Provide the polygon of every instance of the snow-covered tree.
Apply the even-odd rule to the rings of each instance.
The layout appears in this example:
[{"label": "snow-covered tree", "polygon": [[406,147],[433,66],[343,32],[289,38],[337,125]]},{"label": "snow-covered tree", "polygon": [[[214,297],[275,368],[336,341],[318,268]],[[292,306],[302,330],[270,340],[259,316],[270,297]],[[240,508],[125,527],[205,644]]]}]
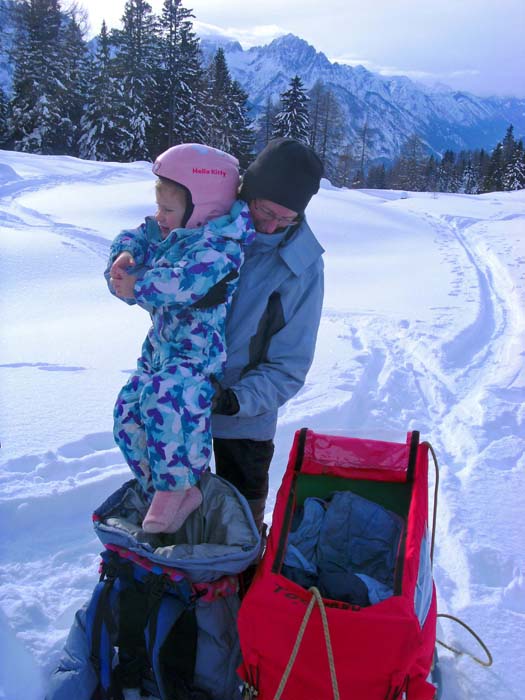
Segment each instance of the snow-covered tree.
[{"label": "snow-covered tree", "polygon": [[8,141],[8,104],[6,96],[3,89],[0,86],[0,148],[5,147]]},{"label": "snow-covered tree", "polygon": [[203,140],[203,131],[204,115],[200,98],[202,87],[203,72],[198,38],[193,30],[192,18],[194,17],[192,11],[182,6],[181,0],[164,0],[159,26],[160,32],[160,52],[157,73],[157,108],[152,127],[151,149],[155,155],[170,146],[179,143]]},{"label": "snow-covered tree", "polygon": [[206,117],[206,142],[210,145],[223,150],[237,157],[242,167],[246,167],[252,157],[252,152],[255,135],[248,115],[247,102],[247,95],[237,82],[232,80],[226,61],[223,49],[219,47],[207,72],[208,83],[206,99],[207,108]]},{"label": "snow-covered tree", "polygon": [[115,77],[121,81],[122,101],[119,106],[119,111],[122,118],[122,139],[119,145],[121,159],[129,161],[151,158],[148,145],[149,131],[153,120],[157,115],[157,107],[155,99],[155,77],[159,56],[159,43],[156,37],[156,21],[150,5],[144,0],[127,0],[122,19],[123,29],[114,31],[111,37],[117,48],[115,60]]},{"label": "snow-covered tree", "polygon": [[281,107],[275,118],[273,133],[273,137],[285,137],[292,138],[309,145],[309,128],[308,97],[305,91],[301,78],[297,75],[291,80],[289,88],[280,95],[281,103]]},{"label": "snow-covered tree", "polygon": [[246,169],[253,159],[254,152],[255,134],[253,127],[253,123],[248,114],[248,95],[236,80],[231,82],[229,113],[231,129],[231,142],[232,154],[238,158],[240,166],[242,170]]},{"label": "snow-covered tree", "polygon": [[487,173],[484,180],[483,187],[483,192],[499,191],[503,190],[503,176],[505,168],[505,164],[503,156],[503,145],[500,141],[493,150],[490,159]]},{"label": "snow-covered tree", "polygon": [[103,22],[97,42],[97,50],[96,55],[91,62],[85,108],[80,122],[81,132],[79,143],[79,155],[84,159],[105,161],[117,159],[122,151],[120,144],[125,136],[118,107],[122,104],[123,98],[121,92],[121,81],[116,79],[112,72],[111,45],[105,22]]},{"label": "snow-covered tree", "polygon": [[215,54],[212,61],[207,70],[206,78],[207,82],[205,101],[206,106],[205,117],[206,124],[205,129],[206,141],[209,145],[229,151],[231,130],[226,117],[229,109],[228,98],[231,88],[231,78],[223,49],[219,48]]},{"label": "snow-covered tree", "polygon": [[460,183],[459,192],[467,194],[479,194],[479,173],[471,158],[469,158],[465,163],[459,176],[460,178]]},{"label": "snow-covered tree", "polygon": [[505,166],[505,167],[502,179],[503,188],[508,191],[525,189],[525,155],[523,145],[521,141],[515,143],[509,162]]},{"label": "snow-covered tree", "polygon": [[446,150],[443,155],[438,167],[437,180],[437,190],[440,192],[459,192],[459,185],[456,168],[456,154],[451,150]]},{"label": "snow-covered tree", "polygon": [[85,98],[88,87],[88,56],[86,44],[84,38],[84,31],[81,26],[82,18],[78,15],[74,5],[63,19],[63,27],[60,38],[60,62],[63,86],[61,112],[63,116],[62,136],[63,140],[62,152],[78,155],[78,142],[81,132],[80,123],[84,108]]},{"label": "snow-covered tree", "polygon": [[66,76],[63,71],[61,54],[62,40],[61,34],[62,18],[58,0],[21,0],[15,7],[17,28],[13,60],[14,64],[13,89],[9,127],[10,135],[16,150],[47,154],[66,153],[71,133],[70,117],[63,111],[67,97]]},{"label": "snow-covered tree", "polygon": [[514,154],[514,150],[516,145],[516,141],[514,135],[514,128],[511,123],[507,129],[504,137],[502,143],[502,156],[504,164],[507,165],[512,159]]}]

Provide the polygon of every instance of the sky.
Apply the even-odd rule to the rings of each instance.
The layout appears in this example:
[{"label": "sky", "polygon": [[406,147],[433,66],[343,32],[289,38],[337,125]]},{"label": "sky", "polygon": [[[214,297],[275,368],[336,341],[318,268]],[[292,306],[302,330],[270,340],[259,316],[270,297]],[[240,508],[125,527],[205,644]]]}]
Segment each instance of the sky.
[{"label": "sky", "polygon": [[[194,10],[197,31],[214,29],[240,41],[244,48],[268,43],[279,35],[292,33],[304,39],[332,60],[351,65],[362,65],[371,71],[385,75],[401,75],[430,84],[443,84],[481,96],[491,95],[525,97],[525,4],[524,0],[422,0],[373,0],[369,3],[358,0],[268,0],[261,4],[244,0],[187,0],[183,5]],[[98,33],[103,17],[109,26],[119,26],[125,0],[81,0],[89,15],[93,33]],[[150,0],[154,11],[160,11],[162,0]]]},{"label": "sky", "polygon": [[[494,656],[494,666],[487,670],[465,655],[457,659],[440,648],[444,700],[523,700],[525,684],[525,541],[523,537],[525,469],[525,191],[470,195],[336,189],[325,179],[307,210],[309,223],[325,250],[325,298],[315,357],[304,388],[280,410],[265,520],[270,518],[295,431],[305,426],[317,432],[405,443],[407,431],[417,430],[434,448],[441,467],[434,571],[440,612],[457,615],[480,634]],[[92,530],[91,513],[131,475],[112,436],[112,410],[117,393],[133,369],[150,321],[147,312],[110,296],[103,275],[110,242],[121,228],[135,227],[154,206],[154,180],[149,163],[118,164],[0,150],[0,296],[4,299],[0,340],[0,517],[3,535],[0,548],[0,698],[7,700],[43,700],[46,681],[57,660],[77,609],[88,599],[97,581],[100,544]],[[466,632],[442,620],[438,637],[483,659],[484,654]]]}]

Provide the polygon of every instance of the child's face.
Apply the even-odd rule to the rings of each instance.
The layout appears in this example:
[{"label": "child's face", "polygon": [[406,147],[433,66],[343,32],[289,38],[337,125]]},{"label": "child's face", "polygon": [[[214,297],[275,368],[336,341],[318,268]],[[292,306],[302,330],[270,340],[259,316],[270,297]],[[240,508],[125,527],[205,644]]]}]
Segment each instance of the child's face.
[{"label": "child's face", "polygon": [[172,230],[176,228],[180,228],[186,208],[186,198],[183,191],[169,187],[164,187],[161,185],[156,188],[156,194],[157,210],[155,218],[161,230],[162,238],[165,239]]}]

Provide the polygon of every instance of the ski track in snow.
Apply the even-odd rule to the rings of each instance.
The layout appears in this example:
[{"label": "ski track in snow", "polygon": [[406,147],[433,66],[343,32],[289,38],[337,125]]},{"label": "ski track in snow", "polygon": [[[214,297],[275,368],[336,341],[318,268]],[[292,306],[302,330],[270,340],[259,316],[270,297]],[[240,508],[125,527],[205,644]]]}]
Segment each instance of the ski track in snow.
[{"label": "ski track in snow", "polygon": [[[516,384],[516,362],[509,361],[524,344],[523,302],[496,256],[487,255],[482,238],[475,237],[479,220],[418,213],[434,230],[442,256],[454,266],[451,306],[435,310],[432,323],[325,309],[321,329],[325,354],[315,362],[304,389],[281,410],[268,507],[270,515],[295,430],[306,425],[318,431],[397,441],[408,430],[417,430],[435,446],[441,469],[435,563],[439,610],[459,615],[468,623],[474,615],[478,621],[478,632],[490,646],[490,637],[503,649],[505,634],[515,640],[524,630],[525,608],[524,562],[515,555],[523,551],[519,519],[502,526],[507,516],[501,504],[491,504],[491,484],[507,479],[509,491],[525,488],[524,387]],[[25,455],[4,462],[0,477],[0,521],[12,524],[13,535],[3,541],[0,556],[0,603],[9,621],[0,618],[0,635],[11,648],[21,640],[32,655],[30,678],[45,677],[53,670],[76,609],[87,599],[95,583],[100,545],[88,525],[93,509],[128,478],[129,472],[109,432],[92,433],[47,452]],[[509,681],[505,658],[496,658],[493,669],[483,670],[469,659],[440,652],[444,686],[443,700],[512,700],[523,697],[525,671],[515,668]],[[51,217],[17,205],[15,200],[10,212],[19,227],[50,227],[66,244],[84,247],[105,260],[108,241],[92,231],[54,222]],[[477,312],[451,338],[445,331],[454,312],[453,297],[465,294]],[[439,638],[483,656],[470,637],[448,623],[440,626]],[[0,199],[43,188],[41,179],[10,183],[0,188]],[[0,364],[11,369],[30,365],[44,371],[83,371],[83,367],[37,362]],[[472,511],[469,503],[503,510],[484,522],[483,515]],[[104,168],[88,175],[93,181],[113,175]],[[58,176],[44,185],[54,187],[68,180]],[[496,538],[506,528],[510,539],[505,543]],[[30,700],[38,696],[29,689]]]}]

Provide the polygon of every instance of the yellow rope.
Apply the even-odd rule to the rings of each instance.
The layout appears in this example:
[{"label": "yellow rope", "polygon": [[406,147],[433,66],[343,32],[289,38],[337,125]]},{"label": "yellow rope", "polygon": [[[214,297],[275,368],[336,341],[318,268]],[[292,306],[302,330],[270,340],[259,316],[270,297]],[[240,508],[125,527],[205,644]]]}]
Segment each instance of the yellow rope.
[{"label": "yellow rope", "polygon": [[340,697],[338,687],[334,661],[329,628],[325,607],[319,590],[315,587],[311,587],[309,590],[313,595],[305,612],[293,649],[273,700],[280,700],[294,664],[300,647],[302,642],[307,625],[316,602],[319,607],[322,620],[324,634],[329,664],[332,687],[334,700],[339,700]]}]

